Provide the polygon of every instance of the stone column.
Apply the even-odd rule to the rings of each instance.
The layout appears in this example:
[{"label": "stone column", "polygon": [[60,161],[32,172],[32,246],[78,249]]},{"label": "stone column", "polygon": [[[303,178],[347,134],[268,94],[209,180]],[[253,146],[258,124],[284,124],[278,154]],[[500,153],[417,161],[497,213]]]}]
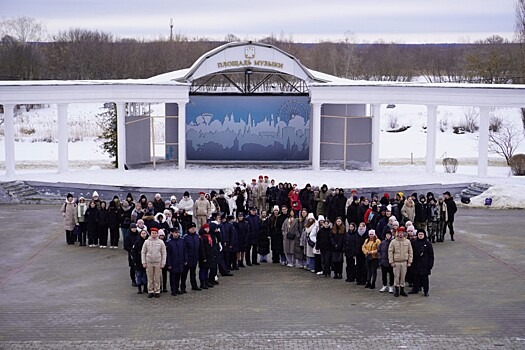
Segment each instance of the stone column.
[{"label": "stone column", "polygon": [[14,109],[15,105],[11,104],[3,104],[4,112],[4,128],[5,150],[5,163],[6,169],[5,173],[7,178],[15,176],[15,139],[14,116]]},{"label": "stone column", "polygon": [[179,170],[185,170],[186,166],[186,105],[188,102],[188,100],[178,100],[176,102],[178,106],[178,164]]},{"label": "stone column", "polygon": [[381,104],[375,104],[371,105],[372,123],[371,133],[372,131],[371,140],[372,144],[371,157],[371,167],[373,171],[379,170],[379,161],[380,139],[380,110]]},{"label": "stone column", "polygon": [[312,170],[320,170],[320,166],[321,158],[320,154],[321,142],[321,108],[322,104],[318,103],[313,103],[312,106],[313,113],[312,114],[312,119],[311,123],[312,129],[312,138],[311,142],[312,152],[311,151],[312,159]]},{"label": "stone column", "polygon": [[120,170],[125,170],[126,158],[126,135],[125,116],[126,118],[125,104],[124,102],[116,103],[117,121],[117,146],[118,168]]}]

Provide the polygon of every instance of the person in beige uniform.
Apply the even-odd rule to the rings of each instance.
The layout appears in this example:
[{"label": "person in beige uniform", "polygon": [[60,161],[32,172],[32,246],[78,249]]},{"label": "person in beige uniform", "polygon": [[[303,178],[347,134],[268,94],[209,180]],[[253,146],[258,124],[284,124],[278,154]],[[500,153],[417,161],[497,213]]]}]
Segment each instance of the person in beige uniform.
[{"label": "person in beige uniform", "polygon": [[194,214],[196,217],[197,221],[197,225],[199,228],[206,223],[211,214],[211,205],[209,200],[205,198],[205,193],[201,191],[199,194],[200,198],[195,201],[194,208]]},{"label": "person in beige uniform", "polygon": [[407,267],[411,266],[413,259],[413,252],[411,242],[405,238],[405,231],[401,226],[397,232],[397,236],[390,244],[388,251],[388,256],[389,262],[393,268],[394,276],[394,284],[395,290],[394,295],[395,297],[402,296],[409,296],[404,292],[405,280],[405,276],[407,271]]},{"label": "person in beige uniform", "polygon": [[153,297],[158,298],[160,297],[161,285],[160,286],[162,268],[164,268],[166,261],[166,247],[163,241],[158,238],[158,228],[151,228],[151,235],[144,243],[141,253],[141,258],[144,268],[146,269],[148,285],[148,299]]}]

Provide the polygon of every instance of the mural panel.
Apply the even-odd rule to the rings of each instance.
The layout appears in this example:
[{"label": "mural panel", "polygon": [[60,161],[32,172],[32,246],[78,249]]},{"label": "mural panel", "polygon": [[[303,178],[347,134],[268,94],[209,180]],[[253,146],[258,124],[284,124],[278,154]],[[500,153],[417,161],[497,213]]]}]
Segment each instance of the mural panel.
[{"label": "mural panel", "polygon": [[310,108],[308,96],[191,96],[187,108],[186,120],[187,160],[233,160],[250,161],[309,161],[310,137]]}]

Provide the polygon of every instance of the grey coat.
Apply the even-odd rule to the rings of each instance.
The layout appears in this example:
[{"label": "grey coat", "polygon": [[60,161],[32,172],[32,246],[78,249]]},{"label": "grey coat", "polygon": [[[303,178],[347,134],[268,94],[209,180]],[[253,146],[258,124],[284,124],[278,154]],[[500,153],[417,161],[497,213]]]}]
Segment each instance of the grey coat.
[{"label": "grey coat", "polygon": [[[299,223],[297,218],[294,218],[291,223],[288,217],[284,222],[282,228],[283,239],[284,251],[285,254],[295,254],[295,242],[297,238],[301,234],[299,230]],[[287,238],[287,232],[295,233],[296,239],[291,240]]]}]

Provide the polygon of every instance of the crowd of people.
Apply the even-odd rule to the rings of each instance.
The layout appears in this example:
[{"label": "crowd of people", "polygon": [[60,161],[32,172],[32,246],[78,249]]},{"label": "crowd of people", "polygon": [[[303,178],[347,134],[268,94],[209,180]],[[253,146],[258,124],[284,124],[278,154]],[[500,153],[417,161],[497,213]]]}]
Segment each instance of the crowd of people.
[{"label": "crowd of people", "polygon": [[124,200],[115,195],[108,205],[95,191],[89,201],[82,197],[77,200],[69,193],[61,209],[63,217],[67,244],[102,248],[117,249],[121,238],[127,252],[131,283],[138,288],[138,293],[158,298],[161,292],[168,292],[168,282],[173,296],[187,293],[186,283],[189,275],[191,289],[195,291],[212,288],[218,285],[218,276],[232,276],[235,270],[268,262],[303,269],[324,277],[343,278],[343,266],[346,265],[346,282],[352,282],[369,289],[376,289],[377,270],[381,271],[381,292],[388,292],[397,296],[406,296],[405,283],[412,289],[407,294],[423,292],[425,296],[429,295],[429,276],[434,264],[433,242],[443,242],[447,228],[452,242],[454,238],[454,215],[458,209],[448,190],[436,199],[433,193],[405,195],[401,191],[394,195],[371,193],[369,197],[359,196],[356,190],[351,190],[348,198],[343,188],[314,187],[308,184],[302,189],[291,183],[276,183],[262,175],[248,184],[240,181],[230,188],[209,193],[201,192],[194,201],[187,190],[179,201],[174,195],[165,201],[158,192],[151,201],[143,194],[136,202],[130,192]]}]

